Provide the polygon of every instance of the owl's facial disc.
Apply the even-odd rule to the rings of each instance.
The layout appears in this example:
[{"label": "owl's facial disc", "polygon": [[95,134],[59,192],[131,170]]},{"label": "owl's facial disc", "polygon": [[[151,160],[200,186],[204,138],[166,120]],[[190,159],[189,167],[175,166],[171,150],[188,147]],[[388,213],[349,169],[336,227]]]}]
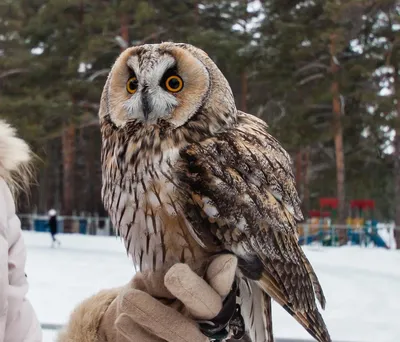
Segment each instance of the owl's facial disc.
[{"label": "owl's facial disc", "polygon": [[123,126],[126,122],[135,120],[150,125],[156,124],[161,120],[168,122],[172,127],[178,127],[184,124],[194,115],[205,100],[210,88],[210,77],[206,66],[188,50],[173,44],[150,44],[125,50],[117,60],[111,72],[108,87],[108,112],[112,121],[118,126]]}]

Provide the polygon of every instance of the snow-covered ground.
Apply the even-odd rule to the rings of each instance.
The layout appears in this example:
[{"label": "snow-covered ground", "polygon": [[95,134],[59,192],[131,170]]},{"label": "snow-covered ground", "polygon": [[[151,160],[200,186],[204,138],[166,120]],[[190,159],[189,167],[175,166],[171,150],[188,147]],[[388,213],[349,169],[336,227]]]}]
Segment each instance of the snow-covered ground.
[{"label": "snow-covered ground", "polygon": [[[305,247],[306,253],[314,266],[322,284],[327,298],[327,307],[323,314],[334,341],[379,342],[400,342],[400,259],[399,251],[372,248],[348,247],[339,248],[318,247]],[[61,248],[50,249],[50,235],[42,233],[23,232],[28,251],[27,273],[30,284],[29,297],[42,323],[64,324],[67,320],[70,312],[80,301],[101,289],[122,285],[128,281],[133,274],[133,268],[125,253],[123,245],[119,238],[111,237],[71,235],[60,235]],[[275,304],[274,309],[274,329],[276,337],[310,339],[309,335],[282,309]],[[45,331],[44,342],[54,341],[55,331]]]}]

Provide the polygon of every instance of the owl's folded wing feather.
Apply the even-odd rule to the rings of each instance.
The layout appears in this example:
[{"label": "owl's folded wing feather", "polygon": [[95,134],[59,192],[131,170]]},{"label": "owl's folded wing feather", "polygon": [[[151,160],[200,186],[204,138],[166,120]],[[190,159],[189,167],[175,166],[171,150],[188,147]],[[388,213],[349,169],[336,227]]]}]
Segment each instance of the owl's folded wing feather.
[{"label": "owl's folded wing feather", "polygon": [[282,305],[293,311],[314,313],[316,309],[314,292],[323,307],[325,300],[322,290],[313,270],[297,242],[297,222],[303,219],[299,205],[300,201],[296,190],[289,156],[274,138],[268,134],[265,122],[245,113],[239,115],[239,123],[236,128],[199,143],[192,144],[181,152],[182,160],[175,166],[181,183],[179,187],[186,198],[186,202],[183,206],[188,219],[192,223],[194,230],[200,237],[208,234],[203,231],[209,229],[225,249],[232,251],[240,257],[249,261],[258,259],[261,263],[260,281],[265,284],[267,292]]}]

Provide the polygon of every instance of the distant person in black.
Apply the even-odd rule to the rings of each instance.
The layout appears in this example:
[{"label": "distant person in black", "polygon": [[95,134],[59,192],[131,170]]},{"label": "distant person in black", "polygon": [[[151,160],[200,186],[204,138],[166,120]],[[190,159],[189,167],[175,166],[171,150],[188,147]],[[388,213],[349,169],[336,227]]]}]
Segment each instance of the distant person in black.
[{"label": "distant person in black", "polygon": [[48,215],[49,213],[49,218],[48,223],[50,230],[50,231],[52,238],[52,246],[50,247],[54,247],[54,244],[57,243],[59,247],[61,245],[60,241],[56,239],[57,229],[57,214],[56,210],[52,209],[50,209]]}]

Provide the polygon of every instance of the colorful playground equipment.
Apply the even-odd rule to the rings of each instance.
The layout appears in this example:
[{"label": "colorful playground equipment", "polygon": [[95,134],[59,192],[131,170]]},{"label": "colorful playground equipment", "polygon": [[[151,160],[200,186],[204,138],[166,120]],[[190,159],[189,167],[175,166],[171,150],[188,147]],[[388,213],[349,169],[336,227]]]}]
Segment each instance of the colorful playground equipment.
[{"label": "colorful playground equipment", "polygon": [[375,208],[375,201],[368,199],[362,199],[358,200],[351,200],[350,205],[352,216],[347,220],[348,230],[348,238],[352,245],[362,245],[366,246],[372,243],[378,247],[389,248],[378,232],[378,221],[373,219],[373,212]]},{"label": "colorful playground equipment", "polygon": [[299,244],[310,244],[313,242],[318,241],[325,245],[334,245],[337,240],[337,235],[335,231],[334,227],[332,223],[336,218],[336,212],[338,204],[338,200],[335,198],[320,198],[319,202],[320,210],[311,210],[309,213],[309,222],[301,227],[300,228],[300,235]]},{"label": "colorful playground equipment", "polygon": [[346,221],[346,226],[339,226],[335,224],[337,215],[338,198],[320,198],[319,202],[320,210],[310,210],[308,222],[299,228],[299,244],[310,244],[317,241],[325,246],[334,246],[338,245],[338,229],[347,229],[348,244],[355,245],[362,245],[366,246],[372,244],[378,247],[389,248],[378,232],[378,221],[373,220],[375,204],[373,200],[368,199],[350,200],[350,210],[351,214]]}]

